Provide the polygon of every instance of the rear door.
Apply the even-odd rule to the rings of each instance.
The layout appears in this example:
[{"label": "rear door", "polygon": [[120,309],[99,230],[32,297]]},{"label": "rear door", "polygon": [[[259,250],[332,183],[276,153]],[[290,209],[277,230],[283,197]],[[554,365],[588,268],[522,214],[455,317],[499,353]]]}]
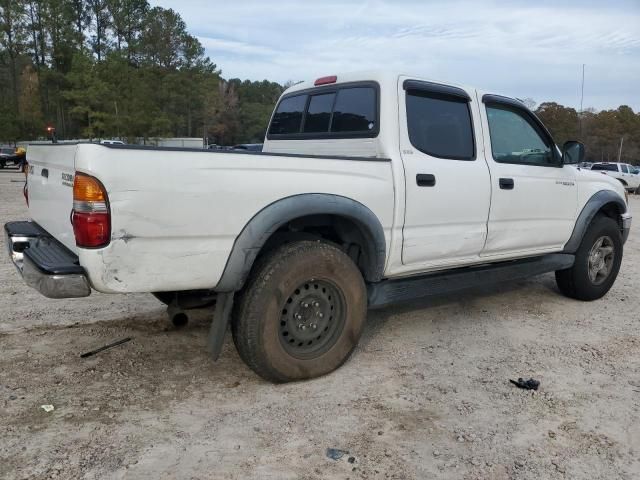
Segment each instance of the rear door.
[{"label": "rear door", "polygon": [[482,255],[488,257],[494,256],[515,257],[561,250],[573,231],[576,216],[577,202],[576,171],[574,166],[562,166],[560,155],[550,135],[537,118],[521,102],[493,95],[483,95],[481,110],[486,149],[486,159],[491,171],[492,183],[491,208],[488,225],[488,236]]},{"label": "rear door", "polygon": [[406,200],[403,233],[402,264],[419,269],[434,267],[462,265],[477,262],[486,238],[490,196],[490,176],[482,151],[482,137],[474,91],[401,77],[398,86],[400,118],[400,148],[405,171]]}]

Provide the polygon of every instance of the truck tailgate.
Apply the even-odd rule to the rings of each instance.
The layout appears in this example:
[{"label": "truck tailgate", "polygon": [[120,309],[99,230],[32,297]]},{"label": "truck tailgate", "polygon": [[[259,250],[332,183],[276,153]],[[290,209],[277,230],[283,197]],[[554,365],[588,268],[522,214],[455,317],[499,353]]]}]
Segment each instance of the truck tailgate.
[{"label": "truck tailgate", "polygon": [[29,172],[28,176],[29,210],[31,218],[59,241],[72,251],[77,253],[71,218],[71,214],[73,207],[73,181],[75,169],[74,163],[77,145],[30,145],[28,151]]}]

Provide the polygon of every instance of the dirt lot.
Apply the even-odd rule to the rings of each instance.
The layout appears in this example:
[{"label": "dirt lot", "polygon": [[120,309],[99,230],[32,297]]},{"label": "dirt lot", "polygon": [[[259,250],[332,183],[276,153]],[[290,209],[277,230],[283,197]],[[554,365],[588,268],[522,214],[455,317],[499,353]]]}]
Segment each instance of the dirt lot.
[{"label": "dirt lot", "polygon": [[[200,311],[184,330],[171,329],[162,305],[150,295],[109,296],[96,294],[81,300],[49,300],[25,286],[4,254],[0,262],[0,478],[34,478],[144,478],[236,479],[335,478],[556,479],[636,479],[640,477],[640,234],[637,220],[626,247],[621,273],[611,292],[602,300],[584,304],[559,296],[552,275],[370,313],[361,345],[347,365],[327,377],[308,382],[275,386],[258,379],[240,360],[228,335],[220,362],[212,364],[206,352],[207,314]],[[0,170],[0,223],[26,217],[19,174]],[[78,354],[129,335],[134,341],[83,360]],[[521,376],[540,378],[541,389],[534,393],[516,389],[507,380]],[[350,452],[336,461],[326,457],[328,447]],[[48,414],[40,406],[49,403],[56,409]],[[640,198],[635,197],[632,206],[640,212]]]}]

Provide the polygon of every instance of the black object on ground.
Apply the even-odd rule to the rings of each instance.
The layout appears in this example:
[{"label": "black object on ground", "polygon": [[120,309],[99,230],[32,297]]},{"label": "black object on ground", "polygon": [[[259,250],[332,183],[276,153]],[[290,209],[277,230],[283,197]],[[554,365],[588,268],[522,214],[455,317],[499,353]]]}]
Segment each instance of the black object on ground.
[{"label": "black object on ground", "polygon": [[112,343],[96,349],[82,354],[80,356],[81,358],[85,358],[91,356],[108,349],[125,343],[130,341],[132,340],[131,336],[123,339],[116,341]]},{"label": "black object on ground", "polygon": [[509,381],[515,385],[519,388],[530,390],[537,390],[541,382],[532,378],[525,380],[519,377],[517,381],[510,379]]},{"label": "black object on ground", "polygon": [[333,460],[337,460],[341,459],[344,455],[348,454],[350,452],[342,450],[331,448],[327,448],[326,452],[326,456],[329,458]]}]

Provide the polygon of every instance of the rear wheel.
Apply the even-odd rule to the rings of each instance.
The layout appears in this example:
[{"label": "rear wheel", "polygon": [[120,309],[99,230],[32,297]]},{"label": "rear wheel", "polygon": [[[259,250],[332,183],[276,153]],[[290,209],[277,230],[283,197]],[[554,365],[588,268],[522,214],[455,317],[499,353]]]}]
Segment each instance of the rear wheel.
[{"label": "rear wheel", "polygon": [[556,283],[563,294],[569,297],[588,301],[600,298],[608,292],[616,279],[621,263],[623,251],[621,232],[616,221],[603,215],[597,215],[590,225],[575,255],[575,264],[569,269],[556,271]]},{"label": "rear wheel", "polygon": [[354,263],[343,251],[332,245],[315,241],[301,241],[282,246],[260,260],[235,306],[232,324],[233,338],[241,358],[259,375],[268,381],[283,382],[312,378],[329,373],[344,363],[357,345],[365,321],[367,304],[366,290],[362,276]]}]

